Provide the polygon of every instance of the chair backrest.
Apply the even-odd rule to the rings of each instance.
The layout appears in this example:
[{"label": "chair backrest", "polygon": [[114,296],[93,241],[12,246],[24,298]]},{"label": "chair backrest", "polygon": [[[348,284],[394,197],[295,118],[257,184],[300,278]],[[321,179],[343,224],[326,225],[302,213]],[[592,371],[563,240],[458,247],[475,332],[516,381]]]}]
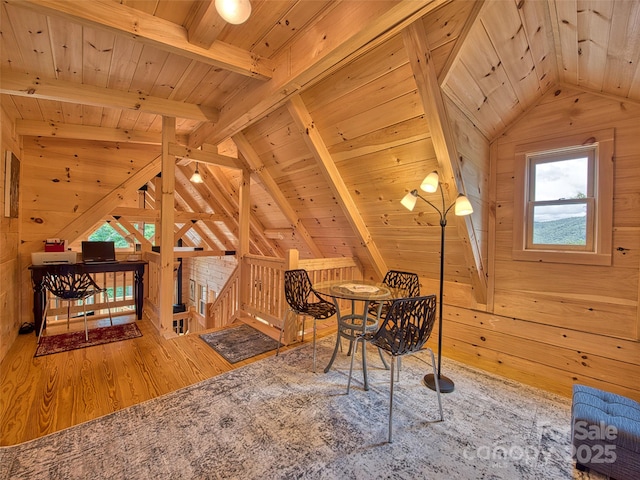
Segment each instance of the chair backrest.
[{"label": "chair backrest", "polygon": [[383,322],[372,338],[372,343],[389,352],[393,355],[402,355],[420,350],[429,338],[436,320],[436,295],[416,297],[398,299],[393,302]]},{"label": "chair backrest", "polygon": [[57,297],[68,300],[81,299],[93,294],[101,289],[87,273],[65,272],[59,272],[57,273],[49,273],[44,276],[43,281],[43,286]]},{"label": "chair backrest", "polygon": [[307,306],[307,300],[311,292],[312,285],[306,270],[302,269],[297,269],[293,270],[284,271],[284,288],[286,301],[293,310],[300,312],[306,310]]},{"label": "chair backrest", "polygon": [[384,284],[390,287],[404,289],[407,293],[407,297],[416,297],[420,295],[419,277],[416,273],[398,271],[394,270],[389,270],[386,274],[383,280]]}]

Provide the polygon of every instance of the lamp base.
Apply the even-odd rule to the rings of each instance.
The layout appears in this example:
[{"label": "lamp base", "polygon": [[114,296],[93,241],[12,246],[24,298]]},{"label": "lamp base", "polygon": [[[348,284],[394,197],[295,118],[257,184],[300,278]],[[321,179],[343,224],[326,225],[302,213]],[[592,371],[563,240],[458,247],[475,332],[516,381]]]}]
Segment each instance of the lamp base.
[{"label": "lamp base", "polygon": [[[455,385],[453,381],[445,376],[441,375],[438,378],[439,384],[439,388],[441,393],[450,393],[454,391]],[[426,386],[432,390],[436,391],[435,378],[433,374],[428,374],[424,376],[423,380]]]}]

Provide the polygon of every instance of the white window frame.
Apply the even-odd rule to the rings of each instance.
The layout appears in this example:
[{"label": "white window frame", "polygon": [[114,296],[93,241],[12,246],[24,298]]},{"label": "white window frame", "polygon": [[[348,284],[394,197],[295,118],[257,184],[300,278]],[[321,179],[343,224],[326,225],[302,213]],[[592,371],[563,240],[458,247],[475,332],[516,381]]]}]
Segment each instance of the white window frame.
[{"label": "white window frame", "polygon": [[206,316],[207,302],[208,298],[208,289],[207,285],[198,284],[198,313],[201,315]]},{"label": "white window frame", "polygon": [[[595,265],[611,265],[612,252],[613,202],[614,129],[600,131],[540,141],[517,146],[515,151],[513,237],[512,259],[517,260],[556,263],[565,263]],[[593,152],[590,176],[592,181],[585,200],[562,200],[550,202],[531,202],[535,186],[532,171],[534,164],[549,161],[559,161],[567,158],[566,153],[571,151],[582,152],[588,151]],[[564,204],[563,203],[585,203],[587,210],[587,244],[583,246],[561,245],[543,245],[533,244],[533,208],[537,205]]]}]

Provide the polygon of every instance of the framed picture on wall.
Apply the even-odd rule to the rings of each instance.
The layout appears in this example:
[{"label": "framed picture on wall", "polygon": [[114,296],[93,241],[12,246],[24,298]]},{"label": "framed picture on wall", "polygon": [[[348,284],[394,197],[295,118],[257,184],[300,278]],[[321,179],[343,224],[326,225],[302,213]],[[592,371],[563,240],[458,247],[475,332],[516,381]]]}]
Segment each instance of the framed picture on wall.
[{"label": "framed picture on wall", "polygon": [[192,279],[190,279],[189,284],[189,299],[193,302],[195,302],[196,294],[196,285],[194,280]]},{"label": "framed picture on wall", "polygon": [[19,189],[20,167],[20,160],[10,151],[6,151],[5,156],[5,196],[4,200],[5,210],[4,215],[5,217],[16,218],[18,217],[19,204]]}]

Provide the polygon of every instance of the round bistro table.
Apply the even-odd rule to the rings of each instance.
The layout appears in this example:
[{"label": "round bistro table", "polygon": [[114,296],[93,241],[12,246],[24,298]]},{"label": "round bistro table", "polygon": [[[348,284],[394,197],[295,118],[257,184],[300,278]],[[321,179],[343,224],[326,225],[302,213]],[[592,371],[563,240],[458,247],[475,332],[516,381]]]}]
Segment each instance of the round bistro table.
[{"label": "round bistro table", "polygon": [[[375,332],[379,325],[382,302],[403,298],[408,294],[406,290],[393,288],[381,283],[365,280],[335,280],[316,283],[312,288],[319,295],[323,297],[330,297],[336,306],[336,313],[338,321],[338,333],[336,337],[336,342],[332,356],[324,370],[325,374],[330,370],[340,347],[341,338],[347,338],[350,342],[349,353],[350,355],[353,342],[359,335],[369,332]],[[363,372],[365,390],[369,390],[367,374],[366,345],[362,350]],[[340,300],[351,300],[351,313],[342,314],[340,307]],[[372,302],[379,303],[376,316],[372,316],[369,312],[369,307]],[[356,302],[362,303],[363,309],[361,314],[356,312]],[[379,349],[381,359],[386,368],[388,368],[386,361]]]}]

